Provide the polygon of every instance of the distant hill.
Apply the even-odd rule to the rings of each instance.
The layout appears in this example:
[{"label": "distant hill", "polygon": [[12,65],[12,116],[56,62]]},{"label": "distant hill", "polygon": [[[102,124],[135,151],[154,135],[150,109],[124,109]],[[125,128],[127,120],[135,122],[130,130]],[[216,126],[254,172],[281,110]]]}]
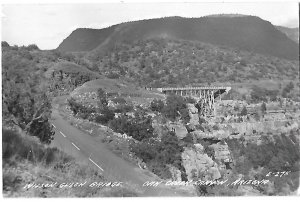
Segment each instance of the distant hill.
[{"label": "distant hill", "polygon": [[92,57],[96,55],[98,56],[114,48],[115,44],[120,43],[131,43],[135,41],[158,37],[163,38],[180,39],[204,42],[223,46],[236,47],[240,49],[273,56],[294,60],[298,59],[298,44],[289,38],[269,22],[254,16],[232,15],[229,18],[224,15],[216,15],[198,18],[193,18],[171,17],[130,22],[119,24],[108,28],[96,30],[94,29],[77,29],[60,44],[58,49],[62,51],[89,51],[94,50],[89,55]]},{"label": "distant hill", "polygon": [[277,30],[278,29],[285,34],[291,39],[296,42],[299,43],[299,28],[291,28],[279,26],[276,26]]}]

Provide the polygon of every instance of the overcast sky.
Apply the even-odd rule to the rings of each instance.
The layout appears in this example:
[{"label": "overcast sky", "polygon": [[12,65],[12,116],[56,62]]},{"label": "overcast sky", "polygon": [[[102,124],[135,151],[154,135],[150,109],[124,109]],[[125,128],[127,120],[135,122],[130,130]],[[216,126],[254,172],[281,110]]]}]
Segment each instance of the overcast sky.
[{"label": "overcast sky", "polygon": [[280,25],[290,27],[299,27],[298,18],[299,14],[298,9],[298,3],[295,1],[271,3],[248,3],[244,2],[240,3],[205,3],[201,2],[185,3],[184,2],[166,3],[159,2],[153,3],[112,3],[90,4],[6,4],[2,5],[2,41],[6,41],[12,45],[21,45],[36,44],[42,49],[55,49],[75,28],[102,28],[123,22],[144,19],[155,18],[168,16],[199,17],[211,14],[219,14],[234,13],[258,16],[263,19],[269,21],[275,25]]}]

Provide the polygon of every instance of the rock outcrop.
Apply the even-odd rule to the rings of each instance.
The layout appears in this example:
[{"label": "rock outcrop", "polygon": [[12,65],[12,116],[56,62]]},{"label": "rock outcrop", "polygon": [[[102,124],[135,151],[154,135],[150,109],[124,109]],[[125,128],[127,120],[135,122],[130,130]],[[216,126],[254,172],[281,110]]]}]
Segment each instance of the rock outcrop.
[{"label": "rock outcrop", "polygon": [[198,144],[194,146],[196,147],[194,148],[185,148],[183,153],[182,154],[182,162],[188,176],[187,175],[188,180],[192,180],[195,178],[200,178],[203,176],[207,177],[209,179],[214,179],[212,180],[218,179],[222,176],[221,175],[218,169],[218,165],[206,154],[204,153],[202,145]]},{"label": "rock outcrop", "polygon": [[223,145],[220,141],[219,143],[210,145],[210,147],[214,149],[215,155],[215,160],[218,162],[232,162],[232,160],[230,152],[227,143],[226,145],[226,141]]},{"label": "rock outcrop", "polygon": [[189,123],[193,125],[198,125],[199,123],[198,109],[196,108],[194,104],[192,104],[188,103],[187,105],[189,112],[190,119]]},{"label": "rock outcrop", "polygon": [[221,140],[228,137],[230,135],[229,131],[221,130],[216,130],[212,132],[204,132],[200,130],[196,130],[196,131],[191,132],[191,134],[198,138],[203,139],[203,138],[217,140]]}]

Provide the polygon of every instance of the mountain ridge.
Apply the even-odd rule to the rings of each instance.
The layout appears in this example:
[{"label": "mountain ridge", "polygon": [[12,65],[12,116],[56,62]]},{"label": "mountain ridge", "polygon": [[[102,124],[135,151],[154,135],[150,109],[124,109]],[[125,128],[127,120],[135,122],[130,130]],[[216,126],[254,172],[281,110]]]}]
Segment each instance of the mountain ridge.
[{"label": "mountain ridge", "polygon": [[97,30],[93,29],[77,29],[59,45],[58,50],[74,52],[79,51],[88,51],[95,52],[88,55],[101,55],[119,43],[131,43],[138,40],[142,40],[155,37],[164,37],[210,43],[216,45],[233,47],[262,54],[275,56],[281,58],[296,60],[298,59],[298,45],[269,22],[255,16],[229,17],[231,18],[204,16],[206,17],[194,18],[171,17],[143,20],[123,23],[106,28]]}]

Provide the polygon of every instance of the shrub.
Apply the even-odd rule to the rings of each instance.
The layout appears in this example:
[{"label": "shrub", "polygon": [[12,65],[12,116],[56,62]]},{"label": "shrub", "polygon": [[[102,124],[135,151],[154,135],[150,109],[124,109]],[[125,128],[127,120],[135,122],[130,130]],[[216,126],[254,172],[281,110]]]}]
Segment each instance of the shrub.
[{"label": "shrub", "polygon": [[114,111],[116,113],[125,113],[129,112],[133,110],[133,106],[131,105],[125,104],[122,104],[118,105]]},{"label": "shrub", "polygon": [[120,97],[116,97],[116,98],[110,100],[113,101],[114,103],[121,104],[126,104],[126,100],[124,98]]},{"label": "shrub", "polygon": [[[164,179],[168,179],[171,178],[168,167],[165,165],[169,164],[174,166],[178,168],[181,172],[185,174],[184,166],[183,168],[182,164],[181,153],[183,151],[183,147],[180,145],[179,141],[174,132],[168,132],[162,136],[161,141],[150,139],[145,139],[138,143],[133,143],[130,145],[131,151],[135,153],[135,155],[144,161],[151,170],[153,172],[158,175]],[[184,175],[181,176],[185,179],[187,177]]]},{"label": "shrub", "polygon": [[240,115],[242,116],[246,116],[248,114],[246,106],[244,106],[241,111]]},{"label": "shrub", "polygon": [[105,108],[101,110],[101,115],[97,115],[95,119],[95,122],[102,124],[108,124],[108,122],[114,119],[114,114],[115,116],[114,112],[113,112],[106,107]]},{"label": "shrub", "polygon": [[163,101],[161,100],[155,99],[151,102],[150,107],[150,109],[153,111],[159,112],[163,112],[162,111],[165,106]]},{"label": "shrub", "polygon": [[156,136],[153,133],[152,121],[151,117],[147,117],[143,115],[137,116],[133,118],[123,115],[120,117],[109,121],[109,127],[113,129],[116,132],[121,133],[125,133],[130,136],[139,141],[143,141],[142,140],[151,138]]},{"label": "shrub", "polygon": [[266,106],[267,105],[263,102],[261,106],[262,115],[263,113],[264,115],[267,109]]},{"label": "shrub", "polygon": [[187,117],[188,111],[185,110],[188,110],[186,104],[185,99],[184,101],[183,97],[175,95],[170,95],[167,97],[166,104],[162,111],[163,115],[170,119],[170,120],[175,121],[181,114],[185,115],[181,118],[184,118],[185,122],[188,118]]}]

